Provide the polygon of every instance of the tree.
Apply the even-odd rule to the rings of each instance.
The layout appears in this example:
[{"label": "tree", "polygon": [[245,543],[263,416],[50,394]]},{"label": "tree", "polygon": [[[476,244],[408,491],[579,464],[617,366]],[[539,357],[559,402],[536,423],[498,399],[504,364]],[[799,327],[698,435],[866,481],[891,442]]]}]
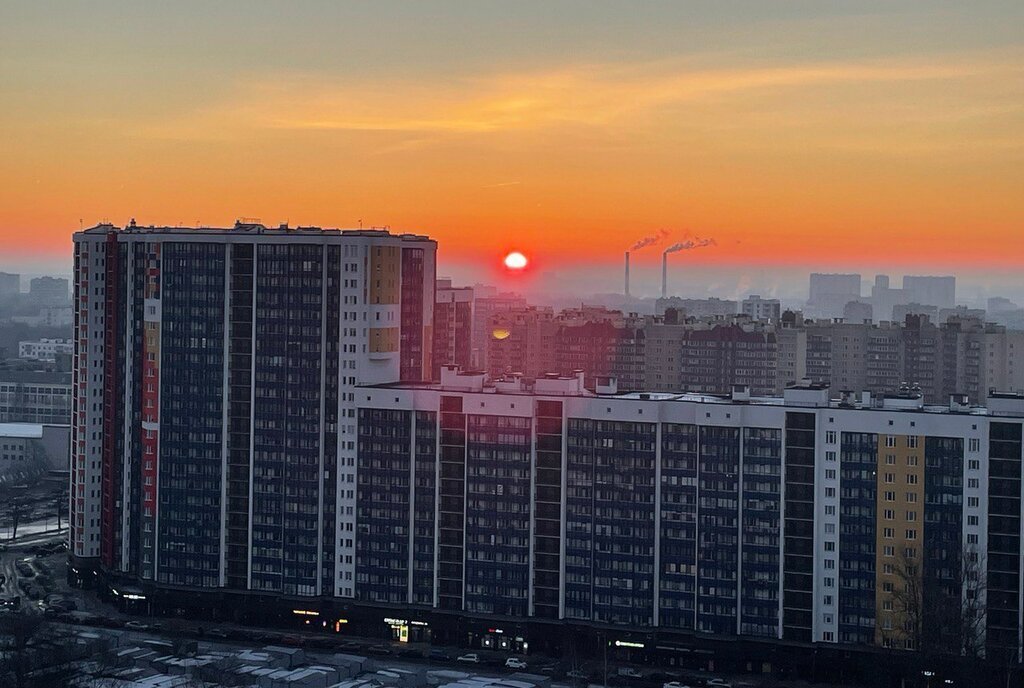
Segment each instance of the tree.
[{"label": "tree", "polygon": [[909,558],[904,554],[899,557],[893,571],[897,580],[891,595],[894,617],[898,621],[886,636],[897,641],[898,646],[907,647],[906,641],[925,658],[938,657],[981,659],[984,655],[984,612],[985,566],[979,553],[973,548],[964,548],[938,565],[922,567],[919,560]]},{"label": "tree", "polygon": [[11,523],[11,533],[10,540],[15,540],[17,537],[17,531],[20,523],[30,515],[30,509],[23,497],[15,497],[10,500],[7,511],[8,518]]},{"label": "tree", "polygon": [[0,616],[0,639],[3,643],[3,652],[0,658],[0,677],[7,676],[0,683],[7,681],[15,688],[25,688],[29,686],[28,677],[32,667],[31,658],[31,645],[43,627],[42,617],[25,613],[11,613]]}]

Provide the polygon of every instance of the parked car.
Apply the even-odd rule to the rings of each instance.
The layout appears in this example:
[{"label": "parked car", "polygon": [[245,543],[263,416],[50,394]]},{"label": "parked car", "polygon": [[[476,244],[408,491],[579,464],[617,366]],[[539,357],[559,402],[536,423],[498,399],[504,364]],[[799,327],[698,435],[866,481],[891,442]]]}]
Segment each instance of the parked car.
[{"label": "parked car", "polygon": [[690,686],[686,684],[682,683],[678,681],[671,681],[663,684],[663,688],[690,688]]},{"label": "parked car", "polygon": [[525,670],[527,667],[527,663],[521,659],[516,657],[511,657],[505,660],[505,667],[507,668],[519,670]]},{"label": "parked car", "polygon": [[587,674],[581,670],[577,669],[567,671],[566,675],[568,678],[577,679],[583,679],[587,678]]},{"label": "parked car", "polygon": [[132,620],[125,623],[124,628],[139,631],[150,631],[150,626],[142,622],[134,620]]},{"label": "parked car", "polygon": [[428,655],[428,659],[432,661],[451,661],[452,657],[447,653],[441,650],[437,649],[431,649]]},{"label": "parked car", "polygon": [[213,628],[206,631],[206,636],[213,638],[224,639],[228,639],[230,636],[229,632],[223,629],[219,628]]},{"label": "parked car", "polygon": [[481,660],[478,654],[474,653],[468,653],[470,654],[461,655],[457,657],[457,661],[465,663],[479,664]]},{"label": "parked car", "polygon": [[619,676],[630,678],[643,678],[642,673],[638,670],[634,668],[630,667],[620,667],[617,672]]},{"label": "parked car", "polygon": [[717,678],[712,678],[705,683],[708,688],[732,688],[732,684],[723,679]]},{"label": "parked car", "polygon": [[384,656],[388,656],[393,654],[392,650],[385,646],[379,645],[375,645],[377,646],[372,646],[366,649],[366,653],[371,655]]}]

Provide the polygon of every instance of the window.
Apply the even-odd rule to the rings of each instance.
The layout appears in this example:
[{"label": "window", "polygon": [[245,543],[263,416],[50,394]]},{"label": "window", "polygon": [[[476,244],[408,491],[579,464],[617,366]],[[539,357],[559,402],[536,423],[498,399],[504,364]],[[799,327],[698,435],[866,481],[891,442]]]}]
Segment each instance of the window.
[{"label": "window", "polygon": [[969,440],[968,447],[969,451],[974,452],[980,451],[980,439],[976,438],[970,438]]},{"label": "window", "polygon": [[916,436],[908,436],[906,439],[906,443],[908,448],[918,448],[918,442],[919,438]]},{"label": "window", "polygon": [[917,536],[917,529],[907,529],[905,533],[906,537],[904,538],[907,540],[916,540]]},{"label": "window", "polygon": [[885,446],[888,448],[894,448],[896,444],[896,440],[895,436],[887,435],[886,440]]},{"label": "window", "polygon": [[829,444],[834,444],[837,440],[837,434],[835,430],[826,431],[826,437],[825,441]]}]

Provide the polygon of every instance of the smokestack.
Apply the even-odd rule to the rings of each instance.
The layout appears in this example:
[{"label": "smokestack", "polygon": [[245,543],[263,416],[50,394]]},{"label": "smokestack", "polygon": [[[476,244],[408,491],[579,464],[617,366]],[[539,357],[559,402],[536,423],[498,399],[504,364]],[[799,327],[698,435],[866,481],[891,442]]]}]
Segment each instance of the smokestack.
[{"label": "smokestack", "polygon": [[628,250],[625,254],[625,270],[624,281],[625,285],[624,289],[624,293],[626,297],[630,297],[630,254]]},{"label": "smokestack", "polygon": [[697,238],[677,243],[667,248],[663,251],[662,274],[662,296],[667,298],[667,258],[668,254],[680,251],[717,245],[716,241],[712,238],[706,239]]},{"label": "smokestack", "polygon": [[662,260],[662,287],[661,294],[663,298],[667,297],[667,260],[668,252],[664,252]]}]

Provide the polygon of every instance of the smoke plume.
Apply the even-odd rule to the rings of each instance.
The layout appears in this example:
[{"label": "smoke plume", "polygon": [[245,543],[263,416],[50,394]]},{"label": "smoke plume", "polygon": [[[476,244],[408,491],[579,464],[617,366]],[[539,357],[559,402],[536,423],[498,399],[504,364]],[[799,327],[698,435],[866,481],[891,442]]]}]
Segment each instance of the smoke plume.
[{"label": "smoke plume", "polygon": [[712,238],[703,239],[698,237],[674,244],[665,249],[662,254],[667,254],[685,250],[707,247],[712,246],[716,246],[717,242]]},{"label": "smoke plume", "polygon": [[664,238],[668,236],[669,232],[662,228],[657,234],[640,239],[631,246],[629,250],[634,251],[653,245],[660,243]]}]

